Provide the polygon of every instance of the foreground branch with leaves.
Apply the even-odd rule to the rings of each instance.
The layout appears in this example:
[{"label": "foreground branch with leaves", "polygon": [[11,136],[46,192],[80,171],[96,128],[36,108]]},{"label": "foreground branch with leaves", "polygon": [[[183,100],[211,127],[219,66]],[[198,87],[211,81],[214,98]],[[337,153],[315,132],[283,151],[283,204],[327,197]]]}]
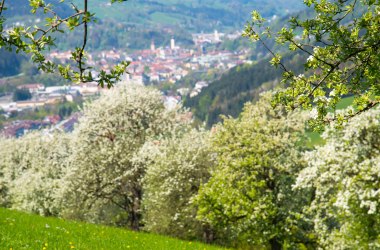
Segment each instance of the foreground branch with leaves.
[{"label": "foreground branch with leaves", "polygon": [[[301,51],[309,56],[305,64],[306,74],[297,75],[287,68],[280,55],[268,48],[273,57],[271,62],[274,66],[282,68],[284,72],[282,82],[286,88],[279,89],[273,100],[274,104],[284,104],[290,109],[300,108],[307,109],[313,109],[313,119],[310,123],[317,129],[322,129],[326,122],[336,121],[339,126],[346,120],[374,107],[380,103],[380,90],[379,86],[380,72],[380,2],[372,0],[319,1],[315,0],[304,0],[305,4],[314,10],[311,18],[303,19],[296,17],[291,18],[287,26],[275,33],[269,28],[265,26],[265,20],[255,10],[252,14],[252,21],[247,24],[244,35],[254,41],[265,43],[266,39],[274,39],[282,46],[288,46],[290,51]],[[336,111],[336,105],[346,95],[355,95],[355,108],[344,113]]]},{"label": "foreground branch with leaves", "polygon": [[[6,1],[2,0],[0,4],[0,48],[4,48],[10,51],[14,50],[18,53],[24,53],[30,55],[32,60],[38,67],[41,70],[48,73],[59,72],[62,77],[73,82],[96,82],[102,87],[112,87],[116,82],[120,80],[122,75],[126,72],[129,62],[122,62],[109,71],[100,70],[96,75],[92,73],[93,68],[86,64],[86,53],[85,51],[88,38],[88,28],[89,24],[96,21],[94,14],[89,11],[88,6],[88,0],[83,0],[83,7],[82,9],[72,3],[73,13],[65,17],[61,17],[55,10],[55,6],[46,3],[42,0],[29,0],[31,13],[43,12],[45,18],[42,26],[20,26],[4,29],[7,23],[3,13],[6,12]],[[57,33],[65,33],[81,27],[83,25],[83,40],[81,46],[75,48],[71,55],[71,63],[64,65],[55,63],[46,59],[46,52],[55,46]],[[124,2],[128,0],[111,0],[111,3],[118,2]],[[65,4],[63,0],[58,4]]]}]

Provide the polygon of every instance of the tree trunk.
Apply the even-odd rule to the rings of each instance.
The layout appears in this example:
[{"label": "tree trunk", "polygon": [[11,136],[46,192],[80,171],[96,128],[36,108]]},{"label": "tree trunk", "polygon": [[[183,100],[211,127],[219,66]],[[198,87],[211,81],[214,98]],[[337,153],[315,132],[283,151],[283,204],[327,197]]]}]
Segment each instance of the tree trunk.
[{"label": "tree trunk", "polygon": [[270,240],[271,250],[281,250],[282,248],[281,244],[275,239],[272,239]]},{"label": "tree trunk", "polygon": [[135,231],[139,231],[140,227],[140,216],[138,212],[132,211],[130,215],[130,228]]},{"label": "tree trunk", "polygon": [[207,243],[212,243],[214,240],[214,232],[211,227],[207,225],[207,226],[204,227],[203,232],[203,240]]}]

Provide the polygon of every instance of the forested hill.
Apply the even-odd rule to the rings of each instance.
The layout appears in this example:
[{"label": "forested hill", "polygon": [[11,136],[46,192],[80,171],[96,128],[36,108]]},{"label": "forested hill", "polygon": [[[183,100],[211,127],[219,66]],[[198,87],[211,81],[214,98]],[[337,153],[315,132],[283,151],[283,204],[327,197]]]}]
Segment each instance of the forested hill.
[{"label": "forested hill", "polygon": [[22,62],[27,60],[26,57],[20,54],[16,54],[5,50],[4,49],[0,49],[0,78],[15,75],[20,73],[21,66]]},{"label": "forested hill", "polygon": [[[28,0],[13,0],[9,1],[5,2],[6,11],[2,12],[7,19],[11,19],[15,21],[28,21],[28,16],[32,16],[31,9],[31,8]],[[54,5],[54,9],[56,13],[62,16],[67,16],[72,15],[73,11],[70,6],[66,2],[62,2],[59,0],[47,0],[44,2],[53,4]],[[37,13],[37,16],[42,17],[43,13],[40,9]]]},{"label": "forested hill", "polygon": [[[115,48],[144,49],[150,46],[150,42],[153,38],[158,46],[164,46],[172,36],[182,45],[188,45],[192,43],[191,33],[208,32],[216,30],[223,32],[233,32],[242,30],[246,21],[250,19],[251,10],[257,10],[265,17],[270,19],[276,16],[282,16],[304,9],[303,0],[272,0],[268,1],[256,0],[143,0],[129,0],[125,2],[110,4],[111,0],[90,0],[89,5],[89,11],[95,13],[99,20],[98,24],[91,24],[90,29],[88,48],[94,50]],[[6,1],[7,10],[3,12],[7,20],[6,25],[12,25],[16,22],[22,23],[35,21],[31,16],[29,0]],[[52,3],[56,12],[63,16],[70,16],[73,12],[69,1],[62,2],[58,0],[46,0],[46,3]],[[78,32],[69,32],[66,40],[57,40],[58,48],[65,50],[78,45],[76,41],[78,36]],[[80,8],[84,0],[73,0]],[[42,17],[40,10],[37,16]]]},{"label": "forested hill", "polygon": [[[304,7],[302,0],[272,0],[268,1],[256,0],[172,0],[128,0],[127,2],[111,4],[109,0],[91,0],[89,3],[89,10],[96,13],[96,16],[102,19],[109,19],[117,22],[150,27],[164,25],[185,28],[194,32],[208,31],[216,29],[225,30],[237,29],[241,30],[245,23],[250,17],[250,12],[255,9],[259,10],[264,17],[283,16],[291,12],[298,11]],[[6,2],[7,11],[4,12],[5,16],[20,21],[25,17],[31,14],[28,0],[14,0]],[[66,16],[73,11],[68,2],[61,2],[58,0],[47,0],[46,3],[52,3],[55,7],[55,11],[59,14]],[[72,1],[80,6],[83,1],[81,0]]]},{"label": "forested hill", "polygon": [[[255,9],[259,10],[264,17],[283,16],[290,12],[298,11],[304,7],[302,0],[271,0],[267,1],[257,0],[129,0],[123,3],[111,4],[105,0],[90,0],[90,7],[91,11],[95,12],[98,17],[113,19],[119,22],[151,26],[162,25],[175,26],[198,32],[217,29],[224,30],[228,29],[241,30],[245,22],[250,19],[250,12]],[[82,0],[76,0],[78,3]]]},{"label": "forested hill", "polygon": [[[195,116],[199,119],[206,122],[208,127],[220,121],[220,115],[230,115],[235,117],[239,115],[245,103],[249,101],[256,101],[261,92],[274,88],[278,83],[282,75],[282,70],[278,69],[269,64],[269,59],[263,59],[255,64],[249,65],[237,66],[226,73],[219,79],[213,82],[198,95],[192,98],[187,97],[184,104],[187,107],[191,108]],[[283,57],[283,60],[288,67],[297,73],[301,73],[304,69],[303,63],[306,58],[306,55],[296,54],[294,55],[287,55]]]}]

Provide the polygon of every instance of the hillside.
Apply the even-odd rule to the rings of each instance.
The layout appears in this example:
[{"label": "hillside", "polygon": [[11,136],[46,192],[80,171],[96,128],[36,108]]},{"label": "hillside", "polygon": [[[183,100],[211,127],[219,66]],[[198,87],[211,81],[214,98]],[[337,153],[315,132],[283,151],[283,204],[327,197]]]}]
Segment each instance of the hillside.
[{"label": "hillside", "polygon": [[[290,12],[294,12],[303,8],[302,0],[275,0],[267,1],[255,0],[251,1],[243,0],[171,0],[144,0],[140,1],[134,0],[130,0],[124,3],[110,4],[110,1],[100,0],[93,0],[88,2],[90,11],[96,13],[97,17],[104,20],[113,20],[115,22],[148,27],[167,26],[185,28],[189,30],[198,32],[203,31],[211,31],[215,29],[223,30],[242,29],[243,25],[250,17],[250,12],[255,9],[260,11],[264,17],[283,16]],[[5,2],[8,9],[4,13],[7,18],[20,21],[25,17],[31,15],[29,7],[28,0],[14,0]],[[58,14],[65,16],[73,12],[68,2],[59,3],[59,0],[50,0],[46,3],[53,3]],[[82,0],[74,0],[80,7]]]},{"label": "hillside", "polygon": [[[89,4],[89,10],[95,13],[99,19],[97,24],[91,24],[88,45],[88,49],[93,50],[118,48],[139,49],[144,49],[150,46],[150,42],[153,38],[157,46],[167,45],[173,36],[181,46],[187,46],[192,44],[191,33],[206,32],[217,30],[224,32],[233,32],[242,30],[246,21],[250,19],[250,12],[255,9],[259,10],[262,15],[270,19],[275,16],[284,16],[304,8],[302,0],[277,0],[267,1],[255,0],[251,1],[243,0],[199,0],[195,1],[189,0],[180,1],[176,0],[165,1],[161,0],[145,0],[141,1],[131,0],[121,3],[110,4],[110,1],[102,0],[91,0]],[[7,10],[3,12],[7,20],[5,26],[19,22],[34,25],[35,19],[31,18],[30,8],[27,0],[6,1]],[[58,49],[66,50],[79,45],[80,28],[77,32],[67,32],[68,40],[57,39]],[[70,16],[73,12],[69,3],[56,0],[47,0],[46,3],[52,3],[56,12],[62,16]],[[81,6],[83,0],[75,0],[76,5]],[[43,17],[41,9],[37,14],[39,18]]]},{"label": "hillside", "polygon": [[[7,1],[6,0],[5,5],[7,9],[2,13],[7,19],[11,19],[13,21],[20,21],[24,22],[29,20],[30,19],[32,15],[30,11],[29,1],[27,0],[13,0],[11,1]],[[47,0],[46,3],[50,3],[54,5],[55,7],[54,9],[58,15],[66,16],[70,15],[73,11],[69,5],[70,4],[64,3],[66,2],[61,2],[58,0]],[[41,10],[36,13],[38,17],[42,17],[44,16],[42,11]]]},{"label": "hillside", "polygon": [[0,249],[90,249],[94,250],[99,249],[134,249],[139,250],[144,249],[148,250],[169,249],[190,249],[223,249],[215,246],[206,245],[195,242],[188,242],[161,236],[143,233],[139,233],[121,229],[82,223],[53,218],[46,218],[39,216],[18,212],[0,208]]},{"label": "hillside", "polygon": [[15,75],[20,73],[21,67],[22,62],[26,60],[26,57],[20,54],[16,54],[5,50],[4,49],[0,49],[0,78]]},{"label": "hillside", "polygon": [[116,8],[103,0],[93,0],[90,7],[100,18],[110,18],[121,22],[125,22],[135,24],[145,24],[150,26],[159,24],[173,26],[173,25],[199,32],[204,31],[218,29],[222,30],[231,29],[242,29],[243,25],[250,17],[250,12],[255,9],[259,10],[265,17],[279,16],[283,16],[289,12],[293,12],[303,8],[303,4],[301,0],[275,0],[267,1],[255,0],[251,1],[243,0],[169,0],[145,0],[141,1],[131,0],[122,4],[118,4]]},{"label": "hillside", "polygon": [[[197,118],[206,122],[209,127],[219,121],[221,114],[225,115],[238,116],[246,102],[257,100],[261,92],[274,88],[277,84],[282,75],[282,70],[278,69],[269,64],[269,59],[264,59],[252,65],[237,66],[226,73],[219,79],[213,82],[198,95],[192,98],[188,97],[185,101],[184,105],[192,110]],[[296,54],[284,56],[283,60],[289,68],[294,70],[299,73],[303,71],[303,62],[306,57],[306,55]]]}]

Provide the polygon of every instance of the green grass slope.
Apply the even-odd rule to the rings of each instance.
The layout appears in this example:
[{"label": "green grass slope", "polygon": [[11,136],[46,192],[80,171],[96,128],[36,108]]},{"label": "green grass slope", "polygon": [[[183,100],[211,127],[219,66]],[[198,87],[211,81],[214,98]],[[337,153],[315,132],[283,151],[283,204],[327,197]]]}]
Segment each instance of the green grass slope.
[{"label": "green grass slope", "polygon": [[0,249],[86,249],[93,250],[102,249],[113,250],[120,249],[153,250],[198,249],[211,250],[222,249],[215,246],[211,246],[195,242],[187,242],[167,237],[144,233],[139,233],[117,228],[82,223],[54,218],[47,218],[43,217],[0,208]]}]

